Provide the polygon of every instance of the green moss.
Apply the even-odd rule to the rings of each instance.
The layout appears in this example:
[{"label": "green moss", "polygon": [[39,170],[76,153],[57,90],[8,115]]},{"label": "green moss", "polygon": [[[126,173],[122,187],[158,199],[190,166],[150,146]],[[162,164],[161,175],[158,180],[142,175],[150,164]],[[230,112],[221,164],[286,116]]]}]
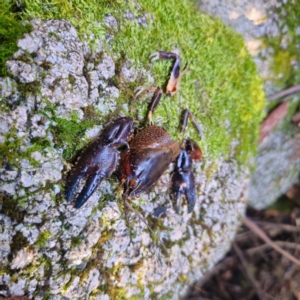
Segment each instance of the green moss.
[{"label": "green moss", "polygon": [[73,86],[75,83],[75,77],[73,75],[69,75],[69,78],[68,76],[70,84]]},{"label": "green moss", "polygon": [[165,294],[162,296],[158,296],[158,293],[157,295],[154,291],[151,295],[151,299],[154,300],[166,300],[170,299],[174,296],[172,292],[169,292]]},{"label": "green moss", "polygon": [[2,213],[18,223],[24,222],[23,221],[24,216],[26,213],[27,212],[20,210],[20,205],[21,205],[23,201],[22,201],[18,198],[9,197],[9,196],[3,193],[0,193],[0,205],[2,205]]},{"label": "green moss", "polygon": [[40,248],[46,245],[46,243],[49,239],[51,237],[51,233],[49,231],[45,230],[41,232],[37,239],[35,243],[36,246]]},{"label": "green moss", "polygon": [[43,61],[40,66],[46,70],[49,70],[53,65],[51,62],[47,61]]},{"label": "green moss", "polygon": [[32,140],[32,144],[25,149],[21,147],[23,145],[23,141],[27,136],[21,137],[22,138],[17,137],[17,133],[16,129],[11,129],[4,137],[4,142],[0,146],[0,157],[2,161],[2,164],[7,163],[18,168],[19,168],[19,161],[22,159],[28,159],[30,163],[33,167],[40,165],[36,160],[31,157],[31,154],[36,151],[44,152],[45,148],[51,146],[51,144],[48,139],[42,138],[36,138]]},{"label": "green moss", "polygon": [[7,71],[5,67],[5,62],[16,52],[17,48],[17,41],[21,38],[23,34],[31,30],[31,25],[27,24],[24,25],[17,12],[14,12],[14,8],[13,5],[15,1],[9,0],[2,0],[0,3],[0,76],[3,76],[7,74]]},{"label": "green moss", "polygon": [[11,252],[13,254],[17,252],[28,245],[29,244],[27,238],[23,236],[23,234],[19,231],[17,231],[15,235],[14,235],[10,244]]},{"label": "green moss", "polygon": [[48,36],[49,34],[49,37],[53,37],[57,40],[55,41],[60,41],[60,37],[54,32],[49,32]]},{"label": "green moss", "polygon": [[82,242],[82,238],[79,236],[75,236],[77,237],[72,237],[71,243],[72,247],[76,247],[80,245]]},{"label": "green moss", "polygon": [[136,263],[132,265],[130,265],[128,266],[131,272],[133,273],[140,269],[142,266],[143,268],[144,262],[142,259],[140,260]]},{"label": "green moss", "polygon": [[55,113],[55,106],[48,102],[47,103],[48,105],[46,109],[44,114],[46,118],[51,118],[55,123],[51,126],[50,130],[54,137],[54,142],[56,147],[65,149],[63,154],[64,160],[69,160],[74,159],[74,156],[88,143],[84,138],[86,130],[92,127],[98,123],[101,115],[94,108],[93,113],[89,113],[88,110],[90,108],[86,108],[87,113],[85,116],[84,120],[80,120],[76,112],[71,113],[68,119],[57,117]]},{"label": "green moss", "polygon": [[181,284],[182,283],[186,284],[189,280],[188,276],[185,274],[181,274],[180,276],[179,274],[178,280]]}]

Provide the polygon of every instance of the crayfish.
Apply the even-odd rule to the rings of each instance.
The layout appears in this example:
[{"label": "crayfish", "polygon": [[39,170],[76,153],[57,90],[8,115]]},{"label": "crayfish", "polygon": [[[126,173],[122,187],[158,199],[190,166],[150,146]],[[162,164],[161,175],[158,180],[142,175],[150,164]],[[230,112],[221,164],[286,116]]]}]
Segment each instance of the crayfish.
[{"label": "crayfish", "polygon": [[[134,128],[132,119],[128,117],[123,117],[116,119],[108,124],[97,139],[85,149],[68,177],[65,191],[67,201],[71,201],[79,183],[87,177],[84,187],[75,200],[75,208],[80,208],[89,198],[103,179],[108,177],[115,171],[124,189],[123,198],[126,200],[139,195],[153,186],[166,170],[171,162],[175,162],[175,168],[171,178],[171,188],[176,208],[176,213],[180,213],[181,201],[181,195],[185,194],[188,204],[188,213],[192,212],[196,201],[196,191],[194,175],[192,171],[192,160],[199,160],[203,157],[201,150],[194,140],[184,140],[181,145],[172,139],[167,131],[163,128],[153,124],[152,115],[163,94],[162,90],[158,86],[154,91],[148,114],[149,124],[132,138]],[[175,59],[166,90],[167,94],[172,95],[178,91],[181,76],[186,70],[187,64],[181,74],[180,69],[181,59],[177,54],[161,51],[150,55],[152,61],[158,59]],[[201,134],[199,126],[190,111],[184,110],[182,131],[185,130],[188,118],[194,123],[200,135]],[[136,96],[145,91],[151,92],[154,88],[143,87],[136,90]],[[119,151],[119,146],[126,146],[125,150]]]}]

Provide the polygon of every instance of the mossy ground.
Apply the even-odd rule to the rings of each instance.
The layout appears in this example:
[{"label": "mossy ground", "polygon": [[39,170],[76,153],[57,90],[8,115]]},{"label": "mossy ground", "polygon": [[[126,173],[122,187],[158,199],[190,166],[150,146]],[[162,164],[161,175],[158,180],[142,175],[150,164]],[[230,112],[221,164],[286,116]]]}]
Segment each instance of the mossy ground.
[{"label": "mossy ground", "polygon": [[[140,0],[140,7],[132,2],[95,0],[87,2],[82,0],[70,1],[31,1],[26,0],[22,1],[24,7],[23,11],[12,16],[17,20],[28,20],[32,18],[51,19],[67,19],[75,26],[81,38],[88,36],[93,33],[96,38],[104,39],[104,35],[107,31],[113,33],[115,37],[111,42],[111,47],[107,47],[107,52],[114,53],[115,60],[129,59],[133,60],[137,68],[142,67],[147,69],[151,68],[157,85],[164,86],[168,78],[171,62],[157,62],[149,66],[149,56],[152,51],[159,50],[171,51],[175,48],[180,49],[184,63],[189,61],[189,71],[182,79],[180,93],[174,97],[163,98],[154,116],[163,120],[162,124],[170,133],[173,137],[179,140],[183,138],[179,133],[180,114],[179,109],[189,108],[201,124],[204,133],[204,137],[201,143],[205,156],[213,159],[221,155],[228,157],[231,143],[235,138],[241,141],[236,153],[239,160],[244,161],[255,151],[258,128],[262,115],[262,109],[264,105],[264,97],[260,80],[256,72],[255,66],[243,43],[242,38],[222,23],[198,12],[193,3],[188,1],[174,1]],[[147,107],[143,101],[133,101],[133,89],[138,85],[147,83],[146,79],[140,78],[135,84],[123,84],[120,93],[119,104],[131,102],[129,114],[134,116],[134,107]],[[136,18],[148,12],[153,16],[147,20],[147,26],[138,25],[136,21],[125,19],[123,15],[129,7]],[[118,33],[106,27],[103,20],[107,14],[112,14],[118,21]],[[96,122],[89,122],[83,126],[77,126],[75,118],[72,124],[64,124],[68,127],[74,125],[73,131],[79,131],[92,126]],[[191,125],[186,134],[199,141],[196,131]],[[59,132],[59,138],[70,140],[66,130],[66,135]],[[1,53],[1,63],[5,62],[4,57]],[[6,5],[14,2],[5,0]],[[65,156],[70,158],[74,151]],[[93,40],[89,41],[93,46]]]}]

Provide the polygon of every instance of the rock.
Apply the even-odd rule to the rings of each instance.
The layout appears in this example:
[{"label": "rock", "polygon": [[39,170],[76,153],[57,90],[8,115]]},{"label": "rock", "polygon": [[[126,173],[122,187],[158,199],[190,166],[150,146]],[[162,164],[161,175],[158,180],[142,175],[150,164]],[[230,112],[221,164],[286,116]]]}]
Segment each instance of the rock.
[{"label": "rock", "polygon": [[22,49],[23,50],[30,52],[28,53],[33,53],[37,52],[39,48],[42,44],[42,38],[36,37],[26,33],[24,38],[19,40],[18,43],[18,47]]},{"label": "rock", "polygon": [[90,269],[89,278],[87,280],[89,286],[88,290],[88,294],[89,293],[96,289],[100,284],[100,272],[96,269],[92,269],[91,271]]},{"label": "rock", "polygon": [[2,185],[0,185],[0,191],[3,192],[4,192],[10,195],[14,195],[16,191],[16,186],[17,186],[16,182],[11,182],[13,183],[6,183]]},{"label": "rock", "polygon": [[257,209],[263,209],[269,206],[277,200],[281,195],[286,193],[292,185],[298,181],[300,162],[300,158],[298,154],[300,147],[300,141],[298,136],[290,135],[293,131],[289,134],[285,131],[276,130],[276,131],[270,133],[266,139],[260,144],[258,154],[256,158],[257,168],[251,180],[248,195],[250,205]]},{"label": "rock", "polygon": [[25,83],[29,83],[33,82],[37,80],[37,71],[35,67],[21,61],[20,60],[17,64],[13,61],[8,61],[6,64],[7,69],[16,77],[18,77],[21,82]]},{"label": "rock", "polygon": [[72,299],[77,298],[80,294],[81,290],[80,289],[79,281],[80,283],[80,278],[78,276],[73,279],[71,279],[71,283],[64,294],[65,297]]},{"label": "rock", "polygon": [[20,278],[16,281],[18,282],[12,282],[9,284],[10,294],[16,296],[24,296],[25,292],[25,285],[27,281],[28,280]]},{"label": "rock", "polygon": [[[279,62],[282,55],[286,57],[292,55],[287,48],[288,44],[292,44],[291,34],[287,32],[287,23],[291,24],[290,32],[294,31],[294,24],[284,16],[284,11],[293,10],[291,6],[295,4],[279,1],[266,1],[260,0],[250,1],[212,1],[202,0],[198,2],[200,9],[215,17],[219,17],[227,24],[239,32],[245,40],[248,49],[255,61],[259,72],[264,81],[266,94],[271,97],[269,106],[273,109],[274,105],[270,102],[276,100],[272,95],[284,87],[288,78],[288,84],[298,84],[295,74],[299,68],[299,62],[294,61],[290,63],[291,67],[286,70],[293,76],[278,74],[281,69]],[[253,164],[258,166],[249,183],[248,199],[250,205],[257,209],[265,209],[276,201],[281,195],[285,194],[292,185],[298,181],[299,171],[299,129],[291,125],[291,107],[299,102],[299,97],[294,96],[273,110],[262,124],[260,132],[260,143],[257,156]],[[289,65],[284,60],[280,63],[284,66]],[[276,40],[281,40],[280,45],[277,45]],[[268,39],[272,39],[272,43],[267,43]],[[277,11],[275,7],[282,7]],[[277,52],[277,57],[273,54]],[[285,123],[290,125],[282,125]]]},{"label": "rock", "polygon": [[15,84],[13,80],[10,79],[12,78],[7,77],[5,78],[0,78],[0,89],[1,97],[9,97],[12,93],[16,92]]},{"label": "rock", "polygon": [[[134,89],[143,84],[158,84],[168,79],[170,62],[157,62],[149,66],[148,57],[153,50],[148,44],[157,39],[157,46],[164,39],[155,32],[155,39],[147,39],[147,50],[144,54],[145,34],[152,21],[166,24],[148,13],[140,5],[132,3],[117,14],[110,14],[98,20],[88,22],[95,32],[81,31],[81,20],[75,27],[71,24],[76,16],[67,20],[32,20],[33,30],[19,41],[19,49],[8,62],[11,78],[18,84],[16,89],[5,88],[3,94],[11,96],[19,92],[22,100],[13,104],[2,98],[4,110],[0,112],[1,128],[0,133],[8,150],[0,176],[2,192],[14,206],[2,205],[0,213],[1,226],[0,241],[1,258],[8,267],[4,292],[25,294],[36,299],[44,299],[46,290],[53,299],[81,299],[92,295],[96,299],[131,297],[146,299],[153,297],[175,299],[187,289],[182,284],[182,278],[197,279],[223,257],[230,245],[245,209],[244,195],[249,170],[235,154],[249,151],[247,147],[254,138],[253,130],[258,127],[262,96],[258,78],[254,71],[253,65],[239,37],[219,22],[193,12],[194,5],[179,2],[178,6],[202,25],[201,34],[214,27],[208,36],[197,36],[203,43],[203,56],[199,58],[188,38],[184,43],[172,41],[167,48],[176,49],[190,65],[190,71],[182,78],[180,94],[175,97],[164,97],[155,112],[155,123],[165,127],[177,141],[190,137],[200,142],[206,159],[193,165],[196,176],[197,198],[194,212],[189,214],[185,203],[180,214],[176,214],[170,196],[170,177],[174,168],[173,164],[151,189],[130,202],[144,216],[147,224],[123,205],[120,185],[115,177],[104,180],[80,210],[65,201],[64,190],[69,164],[74,164],[85,145],[97,136],[108,120],[126,113],[135,119],[140,118],[138,128],[148,125],[142,121],[146,118],[147,97],[133,98]],[[178,132],[178,122],[182,108],[190,107],[197,117],[204,134],[201,142],[193,127],[189,126],[183,137]],[[137,57],[129,56],[130,49],[118,49],[126,39],[119,41],[123,33],[133,29],[139,32]],[[241,86],[236,80],[233,94],[231,78],[242,77],[243,65],[251,67]],[[164,206],[164,217],[153,217],[155,207]],[[224,34],[224,45],[214,44],[214,34],[220,37]],[[245,106],[250,113],[246,118],[236,119]],[[26,246],[18,244],[13,238],[20,235]],[[230,54],[226,42],[232,38],[237,42],[230,44]],[[114,19],[118,15],[126,16],[129,20]],[[107,34],[113,35],[113,40],[106,41]],[[154,229],[156,237],[149,231],[148,226]],[[16,281],[7,280],[11,273]],[[222,68],[230,60],[230,68]],[[82,17],[83,24],[88,11]],[[240,106],[241,98],[246,101]],[[244,161],[250,157],[244,154]]]},{"label": "rock", "polygon": [[7,257],[10,253],[11,249],[10,245],[12,240],[13,234],[14,233],[13,228],[12,222],[10,218],[1,214],[0,215],[0,258],[3,264],[7,262]]},{"label": "rock", "polygon": [[110,28],[114,29],[116,32],[118,29],[118,23],[115,17],[111,15],[107,15],[104,20],[105,24]]},{"label": "rock", "polygon": [[134,82],[137,78],[138,73],[137,72],[132,62],[128,62],[122,66],[122,73],[125,81]]},{"label": "rock", "polygon": [[19,269],[23,268],[27,265],[31,263],[33,263],[32,262],[34,258],[34,253],[31,251],[27,251],[26,249],[22,249],[17,253],[15,258],[14,258],[12,262],[11,269]]},{"label": "rock", "polygon": [[102,58],[102,62],[98,65],[97,64],[96,69],[100,78],[108,79],[114,76],[115,74],[115,65],[113,60],[110,56],[106,55]]}]

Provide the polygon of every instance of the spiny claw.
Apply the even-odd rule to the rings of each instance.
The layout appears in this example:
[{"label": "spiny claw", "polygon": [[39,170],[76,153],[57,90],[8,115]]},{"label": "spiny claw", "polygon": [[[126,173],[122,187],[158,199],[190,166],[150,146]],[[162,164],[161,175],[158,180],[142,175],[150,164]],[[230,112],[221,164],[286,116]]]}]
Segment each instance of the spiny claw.
[{"label": "spiny claw", "polygon": [[127,117],[121,117],[111,122],[105,127],[100,136],[83,151],[74,167],[72,169],[67,181],[65,192],[67,202],[71,201],[79,184],[80,184],[84,177],[87,178],[85,184],[78,197],[74,200],[76,208],[80,208],[90,197],[100,183],[103,178],[108,178],[116,169],[119,158],[118,146],[128,146],[128,140],[133,132],[133,122],[131,118]]}]

